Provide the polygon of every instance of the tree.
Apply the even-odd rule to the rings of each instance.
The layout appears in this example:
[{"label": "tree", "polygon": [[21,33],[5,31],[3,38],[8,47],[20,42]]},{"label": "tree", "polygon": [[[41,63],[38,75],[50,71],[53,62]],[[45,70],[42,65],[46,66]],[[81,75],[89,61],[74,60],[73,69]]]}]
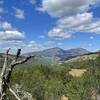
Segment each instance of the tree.
[{"label": "tree", "polygon": [[9,65],[8,66],[8,61],[9,53],[10,49],[9,48],[6,52],[4,63],[4,64],[1,70],[0,79],[0,100],[6,100],[6,97],[7,93],[6,93],[8,89],[14,96],[15,96],[17,100],[21,100],[20,99],[16,94],[10,87],[9,84],[10,84],[10,80],[13,70],[16,65],[22,64],[28,61],[32,56],[29,56],[24,59],[20,60],[18,60],[19,57],[21,53],[21,49],[18,49],[18,50],[15,57]]}]

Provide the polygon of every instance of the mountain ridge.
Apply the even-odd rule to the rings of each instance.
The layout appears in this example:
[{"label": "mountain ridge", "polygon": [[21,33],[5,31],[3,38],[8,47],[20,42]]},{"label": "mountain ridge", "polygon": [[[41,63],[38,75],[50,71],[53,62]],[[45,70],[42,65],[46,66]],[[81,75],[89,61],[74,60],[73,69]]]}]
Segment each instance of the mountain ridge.
[{"label": "mountain ridge", "polygon": [[91,52],[87,50],[82,48],[77,48],[65,50],[57,47],[52,48],[46,49],[42,51],[34,52],[27,53],[22,56],[25,56],[34,55],[35,57],[33,61],[32,58],[30,62],[32,63],[36,63],[36,62],[40,64],[49,64],[47,63],[51,64],[55,64],[59,62],[60,61],[68,59],[76,56],[80,56],[81,55],[90,53]]},{"label": "mountain ridge", "polygon": [[56,55],[59,51],[59,54],[63,52],[63,53],[67,53],[67,54],[72,52],[77,53],[79,53],[79,55],[82,54],[87,54],[91,52],[83,48],[79,48],[67,49],[67,50],[57,47],[53,47],[55,48],[51,48],[40,51],[31,52],[23,54],[24,55],[30,55],[39,54],[44,53],[42,54],[51,53]]},{"label": "mountain ridge", "polygon": [[[43,64],[58,64],[60,62],[65,61],[69,60],[68,61],[72,59],[72,60],[77,59],[76,57],[80,58],[82,55],[82,57],[86,55],[88,57],[90,55],[97,54],[97,52],[91,52],[83,48],[76,48],[65,50],[61,48],[55,47],[56,48],[52,48],[46,49],[42,51],[33,52],[27,53],[23,55],[19,56],[22,58],[26,57],[27,56],[32,55],[36,57],[32,57],[28,63],[35,65],[40,64],[38,65]],[[0,53],[0,57],[1,56],[0,58],[5,58],[4,57],[5,54],[4,53]],[[13,56],[11,55],[9,56],[13,57],[14,55]]]}]

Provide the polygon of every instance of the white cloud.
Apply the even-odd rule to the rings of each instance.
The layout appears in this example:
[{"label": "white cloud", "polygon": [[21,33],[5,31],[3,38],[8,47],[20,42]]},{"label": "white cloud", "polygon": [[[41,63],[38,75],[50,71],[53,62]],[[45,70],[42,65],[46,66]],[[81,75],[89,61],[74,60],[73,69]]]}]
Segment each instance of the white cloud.
[{"label": "white cloud", "polygon": [[29,43],[25,43],[24,40],[25,35],[24,32],[20,32],[20,31],[14,28],[13,27],[11,24],[5,21],[6,22],[1,22],[0,25],[0,46],[2,49],[2,51],[6,50],[8,48],[12,48],[15,52],[18,48],[22,48],[22,52],[25,53],[25,52],[38,51],[45,49],[45,47],[41,44],[40,44],[35,41],[30,41]]},{"label": "white cloud", "polygon": [[[25,45],[24,49],[28,52],[37,51],[38,51],[50,48],[60,46],[63,44],[61,42],[53,41],[52,40],[46,41],[42,44],[38,43],[37,42],[33,40],[34,41],[31,41],[27,44]],[[27,49],[28,50],[26,50],[26,49]]]},{"label": "white cloud", "polygon": [[76,16],[66,17],[62,19],[59,19],[57,22],[56,28],[55,26],[50,32],[49,30],[48,34],[49,36],[63,38],[70,38],[72,35],[72,33],[79,32],[86,32],[100,34],[100,21],[99,19],[95,20],[97,19],[94,20],[93,15],[92,13],[83,13],[81,14],[77,14]]},{"label": "white cloud", "polygon": [[5,53],[8,48],[11,48],[11,51],[10,52],[14,54],[15,54],[18,48],[21,48],[23,52],[25,52],[24,49],[26,46],[25,47],[26,44],[22,41],[18,40],[20,41],[11,40],[13,41],[7,40],[9,41],[0,41],[0,43],[1,51]]},{"label": "white cloud", "polygon": [[[59,27],[63,28],[67,27],[68,29],[67,30],[70,28],[72,28],[82,25],[86,24],[91,23],[93,17],[92,13],[81,13],[83,14],[78,14],[74,16],[66,17],[62,18],[64,19],[59,19],[57,23],[59,26]],[[67,26],[66,27],[66,25],[67,25]]]},{"label": "white cloud", "polygon": [[25,45],[26,44],[22,41],[18,40],[19,41],[13,40],[11,41],[9,40],[5,41],[0,41],[0,46],[3,45],[5,47],[10,47],[8,48],[13,47],[19,47],[17,46],[21,47],[19,46],[24,47]]},{"label": "white cloud", "polygon": [[0,40],[8,40],[12,41],[13,40],[23,40],[24,38],[24,34],[16,30],[8,30],[10,31],[6,30],[8,31],[1,31],[0,34],[0,38],[1,36]]},{"label": "white cloud", "polygon": [[12,25],[9,23],[5,21],[6,22],[0,22],[0,29],[7,30],[12,30]]},{"label": "white cloud", "polygon": [[64,30],[60,28],[56,27],[54,28],[50,31],[48,33],[49,36],[52,37],[56,38],[57,39],[62,39],[69,38],[73,35],[65,30],[67,29]]},{"label": "white cloud", "polygon": [[25,17],[24,10],[16,8],[14,8],[15,10],[15,17],[19,19],[24,19]]},{"label": "white cloud", "polygon": [[45,49],[45,47],[41,44],[40,44],[35,41],[30,41],[30,42],[27,46],[28,49],[27,50],[28,52],[35,51],[39,51]]},{"label": "white cloud", "polygon": [[76,15],[76,14],[85,12],[89,9],[90,5],[93,5],[97,2],[94,0],[43,0],[42,3],[42,7],[38,10],[46,12],[53,17],[58,17],[69,16]]},{"label": "white cloud", "polygon": [[20,48],[24,46],[24,42],[23,41],[24,37],[25,37],[23,32],[18,31],[17,29],[13,28],[11,24],[5,21],[6,22],[0,22],[0,46],[2,49],[3,52],[7,47],[15,49]]},{"label": "white cloud", "polygon": [[38,8],[40,11],[47,12],[50,16],[58,18],[57,22],[55,26],[55,27],[48,32],[48,35],[51,37],[53,37],[61,39],[71,38],[73,34],[75,34],[77,32],[82,32],[93,33],[100,34],[100,19],[94,18],[93,13],[87,11],[91,9],[91,7],[92,7],[99,3],[100,1],[100,0],[42,0],[42,6],[39,8]]},{"label": "white cloud", "polygon": [[0,35],[0,42],[1,40],[5,41],[3,40],[7,41],[10,40],[10,41],[14,40],[18,41],[16,40],[20,41],[18,40],[23,40],[24,38],[24,33],[19,31],[14,28],[13,28],[11,24],[5,21],[6,22],[1,22],[0,25],[0,30],[1,28]]}]

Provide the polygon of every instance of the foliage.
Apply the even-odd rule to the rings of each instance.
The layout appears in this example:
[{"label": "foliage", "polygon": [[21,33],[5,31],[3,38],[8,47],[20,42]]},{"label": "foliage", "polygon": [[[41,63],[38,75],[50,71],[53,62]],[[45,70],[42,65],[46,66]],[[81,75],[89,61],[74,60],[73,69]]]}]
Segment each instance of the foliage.
[{"label": "foliage", "polygon": [[[12,78],[11,85],[13,85],[17,83],[22,86],[22,89],[32,94],[33,97],[37,100],[61,100],[61,96],[64,95],[69,97],[70,99],[71,100],[92,100],[93,91],[95,91],[95,94],[99,94],[100,88],[100,55],[94,60],[87,60],[74,62],[68,63],[63,63],[63,64],[58,66],[44,65],[34,65],[34,66],[30,64],[28,65],[27,63],[22,66],[17,66],[13,73]],[[69,73],[69,71],[73,68],[85,69],[88,71],[82,75],[84,76],[78,77],[72,77]],[[15,100],[14,98],[11,100]]]}]

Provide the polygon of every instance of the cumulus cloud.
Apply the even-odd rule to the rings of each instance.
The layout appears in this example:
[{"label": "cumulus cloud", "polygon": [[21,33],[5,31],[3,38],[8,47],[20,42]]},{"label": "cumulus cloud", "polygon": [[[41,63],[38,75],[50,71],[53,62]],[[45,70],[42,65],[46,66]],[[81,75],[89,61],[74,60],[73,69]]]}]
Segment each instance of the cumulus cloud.
[{"label": "cumulus cloud", "polygon": [[24,32],[20,32],[20,31],[14,28],[13,28],[11,24],[5,21],[6,22],[0,22],[0,46],[2,49],[2,51],[6,50],[7,47],[13,48],[17,48],[15,49],[23,47],[24,45],[24,44],[23,40],[25,36],[24,37]]},{"label": "cumulus cloud", "polygon": [[0,29],[7,30],[12,30],[12,25],[9,23],[5,21],[6,22],[0,22]]},{"label": "cumulus cloud", "polygon": [[11,48],[12,49],[12,53],[16,53],[14,52],[19,48],[23,49],[22,50],[22,53],[31,52],[35,51],[33,52],[43,50],[46,48],[41,44],[40,44],[35,41],[31,41],[27,43],[24,42],[19,40],[15,41],[17,40],[11,40],[13,41],[8,40],[6,41],[1,42],[0,40],[0,47],[2,47],[2,51],[6,51],[8,49],[6,48]]},{"label": "cumulus cloud", "polygon": [[[11,53],[15,54],[18,48],[22,48],[23,49],[24,48],[26,44],[22,41],[18,41],[14,40],[11,41],[9,40],[5,41],[0,41],[0,43],[1,51],[5,53],[8,48],[11,48]],[[21,51],[26,52],[24,50]]]},{"label": "cumulus cloud", "polygon": [[41,44],[40,44],[35,41],[29,41],[31,42],[27,45],[28,51],[39,51],[45,49],[45,47]]},{"label": "cumulus cloud", "polygon": [[6,40],[4,41],[9,40],[11,41],[12,40],[17,40],[15,41],[19,40],[23,40],[24,38],[24,33],[19,31],[14,28],[13,28],[11,24],[5,21],[6,22],[1,22],[0,25],[0,29],[3,31],[0,31],[0,42],[2,40]]},{"label": "cumulus cloud", "polygon": [[19,30],[14,28],[11,24],[12,23],[9,23],[5,21],[6,22],[0,22],[0,46],[2,49],[2,51],[4,51],[8,48],[10,47],[11,48],[15,51],[19,48],[22,48],[22,52],[25,53],[25,52],[38,51],[43,50],[45,47],[41,44],[40,44],[35,41],[30,41],[29,43],[25,43],[24,40],[25,36],[24,32],[20,32]]},{"label": "cumulus cloud", "polygon": [[[24,49],[29,52],[38,51],[44,50],[50,48],[58,46],[61,46],[63,44],[60,42],[50,40],[46,41],[45,42],[41,44],[33,40],[34,41],[30,41],[27,45],[26,43],[25,47],[23,47]],[[26,49],[27,49],[28,50],[26,50]]]},{"label": "cumulus cloud", "polygon": [[43,0],[42,2],[42,6],[39,10],[46,12],[53,17],[57,17],[70,16],[80,13],[86,12],[90,7],[90,5],[93,5],[97,2],[94,0],[74,0],[76,1],[72,0]]},{"label": "cumulus cloud", "polygon": [[99,19],[95,19],[93,18],[93,14],[91,13],[84,13],[80,14],[75,15],[77,16],[66,17],[62,19],[59,19],[57,22],[56,28],[55,26],[49,33],[48,31],[49,36],[56,37],[65,38],[69,38],[71,37],[73,33],[78,32],[84,32],[93,33],[100,34],[100,21]]},{"label": "cumulus cloud", "polygon": [[58,19],[55,27],[48,32],[48,35],[51,37],[59,38],[62,39],[71,38],[73,34],[75,34],[77,32],[84,32],[100,34],[100,19],[94,18],[93,13],[87,11],[91,9],[91,7],[92,7],[99,3],[100,1],[100,0],[42,0],[42,4],[40,8],[38,8],[39,11],[46,12],[51,16],[56,18]]},{"label": "cumulus cloud", "polygon": [[0,22],[0,46],[2,50],[0,51],[4,51],[8,48],[16,49],[17,51],[18,48],[22,48],[25,47],[25,43],[23,41],[25,37],[25,36],[24,32],[21,32],[17,29],[12,26],[12,24],[6,21],[2,22]]},{"label": "cumulus cloud", "polygon": [[14,8],[15,10],[15,17],[19,19],[24,19],[25,17],[24,10],[18,8]]},{"label": "cumulus cloud", "polygon": [[13,40],[23,40],[24,38],[24,34],[16,30],[8,30],[10,31],[6,30],[8,31],[1,31],[0,34],[0,38],[1,36],[0,40],[8,40],[12,41]]},{"label": "cumulus cloud", "polygon": [[51,37],[53,37],[60,40],[61,39],[69,38],[73,35],[71,33],[67,32],[66,28],[65,30],[57,27],[54,28],[48,32],[48,35]]},{"label": "cumulus cloud", "polygon": [[8,40],[6,41],[0,41],[0,46],[7,48],[8,48],[14,47],[13,48],[17,47],[15,48],[20,47],[24,47],[25,45],[25,43],[24,42],[19,40],[20,41],[12,40],[13,41]]}]

